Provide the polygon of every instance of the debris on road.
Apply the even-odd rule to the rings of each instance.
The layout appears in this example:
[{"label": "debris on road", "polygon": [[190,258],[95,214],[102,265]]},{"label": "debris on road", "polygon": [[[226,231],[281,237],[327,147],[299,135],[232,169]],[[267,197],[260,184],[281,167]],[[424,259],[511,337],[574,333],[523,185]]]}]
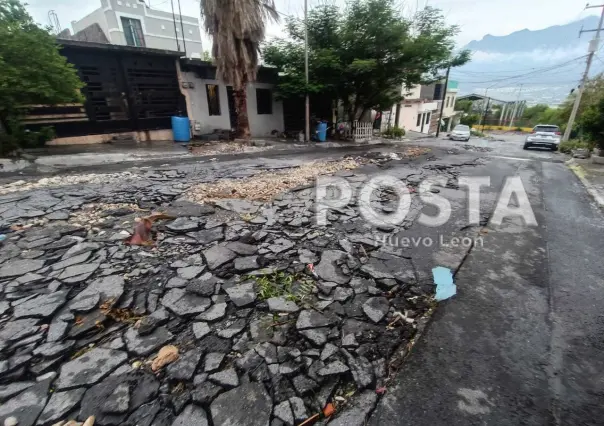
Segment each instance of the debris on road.
[{"label": "debris on road", "polygon": [[456,294],[456,287],[453,281],[453,275],[450,269],[443,267],[439,266],[432,269],[433,276],[434,282],[437,285],[436,290],[435,301],[442,301],[448,299]]}]

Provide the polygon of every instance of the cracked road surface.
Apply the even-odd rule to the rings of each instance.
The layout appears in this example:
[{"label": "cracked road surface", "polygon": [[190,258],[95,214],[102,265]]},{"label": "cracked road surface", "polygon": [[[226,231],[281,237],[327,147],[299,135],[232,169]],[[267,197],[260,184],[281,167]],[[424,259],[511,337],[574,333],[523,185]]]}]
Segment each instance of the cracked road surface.
[{"label": "cracked road surface", "polygon": [[[486,166],[491,177],[517,174],[521,176],[539,225],[528,229],[515,219],[499,227],[490,224],[485,227],[484,248],[472,250],[455,276],[458,292],[456,297],[440,305],[425,333],[398,373],[386,395],[379,403],[370,420],[369,425],[427,424],[432,425],[462,424],[467,425],[542,425],[546,424],[593,425],[602,424],[604,387],[604,266],[601,260],[604,217],[574,175],[558,161],[559,153],[521,151],[521,140],[512,137],[505,142],[510,148],[506,154],[495,149]],[[526,161],[504,157],[522,156]]]}]

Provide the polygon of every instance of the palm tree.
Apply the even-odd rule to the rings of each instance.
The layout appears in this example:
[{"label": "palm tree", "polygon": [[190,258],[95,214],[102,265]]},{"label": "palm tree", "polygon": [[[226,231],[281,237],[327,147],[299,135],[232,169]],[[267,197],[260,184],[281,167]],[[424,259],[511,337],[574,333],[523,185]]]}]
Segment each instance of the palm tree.
[{"label": "palm tree", "polygon": [[278,21],[279,16],[275,7],[274,0],[201,0],[201,13],[203,17],[206,31],[213,38],[213,46],[212,53],[217,69],[218,76],[227,84],[232,84],[237,115],[236,138],[250,138],[246,90],[247,84],[255,80],[259,61],[259,46],[265,37],[265,27],[268,21]]}]

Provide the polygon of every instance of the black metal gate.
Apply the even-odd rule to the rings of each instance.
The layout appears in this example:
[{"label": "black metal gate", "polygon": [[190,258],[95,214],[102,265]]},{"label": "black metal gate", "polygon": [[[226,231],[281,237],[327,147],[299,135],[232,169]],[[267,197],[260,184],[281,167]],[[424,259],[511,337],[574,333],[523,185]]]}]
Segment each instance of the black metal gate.
[{"label": "black metal gate", "polygon": [[179,89],[176,67],[176,61],[180,53],[139,48],[78,42],[66,42],[61,52],[75,67],[86,86],[81,90],[86,99],[82,107],[82,114],[78,117],[61,116],[61,106],[55,107],[55,113],[52,118],[35,120],[37,109],[31,109],[29,115],[30,127],[53,126],[58,137],[78,136],[97,134],[147,130],[167,129],[171,127],[171,115],[186,114],[186,103]]}]

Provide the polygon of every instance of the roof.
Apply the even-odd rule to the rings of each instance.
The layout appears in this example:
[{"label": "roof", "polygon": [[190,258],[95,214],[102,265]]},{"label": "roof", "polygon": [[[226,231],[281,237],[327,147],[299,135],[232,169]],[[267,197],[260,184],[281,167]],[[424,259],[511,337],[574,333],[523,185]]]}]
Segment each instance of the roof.
[{"label": "roof", "polygon": [[129,46],[83,41],[68,39],[57,39],[57,41],[61,46],[85,50],[110,51],[124,52],[141,54],[145,54],[167,56],[171,56],[176,58],[185,56],[184,52],[173,51],[169,50]]},{"label": "roof", "polygon": [[474,93],[457,97],[457,100],[472,100],[470,101],[483,100],[490,99],[491,102],[493,102],[505,104],[509,104],[518,102],[514,100],[508,101],[494,98],[490,96],[486,96]]},{"label": "roof", "polygon": [[[213,80],[216,79],[216,67],[213,63],[199,59],[191,58],[181,58],[180,63],[183,71],[194,71],[200,78]],[[276,84],[278,80],[278,72],[277,68],[271,67],[259,66],[257,74],[256,82],[261,83],[269,83]]]}]

